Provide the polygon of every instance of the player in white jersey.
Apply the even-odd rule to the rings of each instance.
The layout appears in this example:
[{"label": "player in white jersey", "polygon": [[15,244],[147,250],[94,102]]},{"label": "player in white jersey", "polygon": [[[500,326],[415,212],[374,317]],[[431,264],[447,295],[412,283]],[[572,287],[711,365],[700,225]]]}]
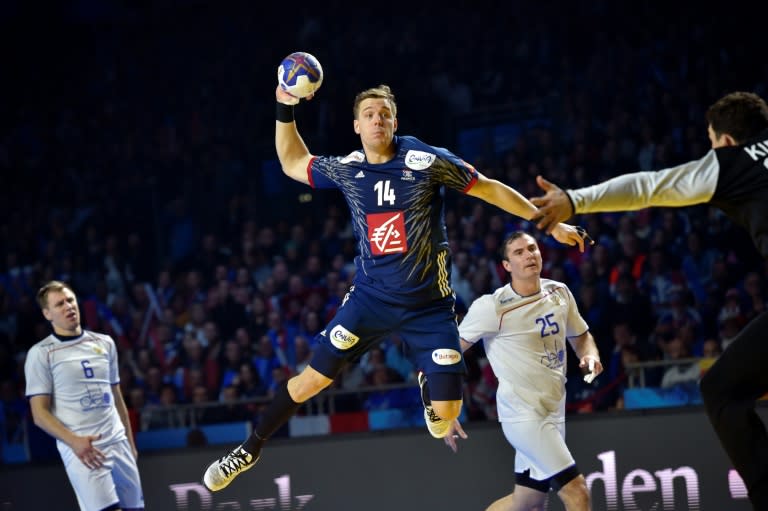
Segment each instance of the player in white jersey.
[{"label": "player in white jersey", "polygon": [[[568,511],[590,510],[590,499],[584,476],[579,471],[565,441],[565,424],[566,340],[570,344],[580,362],[580,368],[591,370],[584,378],[590,382],[603,370],[596,345],[568,287],[563,283],[541,278],[542,257],[535,239],[528,234],[518,231],[508,236],[502,246],[502,266],[510,273],[511,282],[490,294],[483,295],[473,302],[459,327],[463,352],[482,339],[489,362],[499,382],[496,396],[498,417],[507,440],[515,447],[515,466],[516,482],[514,492],[492,503],[488,511],[543,510],[549,489],[554,487]],[[457,438],[450,433],[444,440],[455,451]],[[467,437],[457,420],[452,428],[463,437]]]},{"label": "player in white jersey", "polygon": [[[760,254],[768,261],[768,103],[752,92],[732,92],[722,97],[709,107],[706,113],[711,150],[699,159],[663,170],[625,174],[592,186],[567,191],[539,176],[537,181],[547,194],[531,200],[540,208],[538,227],[549,230],[574,214],[637,210],[650,207],[676,207],[709,204],[721,210],[732,220],[746,229]],[[700,386],[706,411],[722,445],[745,483],[754,510],[768,511],[768,430],[755,409],[756,400],[768,392],[768,344],[765,333],[768,328],[768,313],[763,312],[746,325],[700,381]]]},{"label": "player in white jersey", "polygon": [[126,407],[119,385],[119,375],[116,346],[110,336],[85,330],[81,327],[79,307],[74,291],[64,282],[50,281],[38,291],[37,298],[43,314],[53,327],[53,333],[30,348],[25,362],[26,392],[35,424],[54,437],[81,510],[85,511],[144,510],[143,496],[136,458],[137,454]]}]

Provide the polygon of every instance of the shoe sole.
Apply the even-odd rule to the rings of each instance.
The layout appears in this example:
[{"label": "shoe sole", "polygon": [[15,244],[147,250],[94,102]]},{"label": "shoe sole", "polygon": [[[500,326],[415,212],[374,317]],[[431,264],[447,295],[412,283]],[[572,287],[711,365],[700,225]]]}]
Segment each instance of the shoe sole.
[{"label": "shoe sole", "polygon": [[446,437],[448,434],[450,428],[446,427],[445,431],[441,434],[435,434],[429,426],[430,422],[431,423],[428,412],[424,409],[424,416],[428,431],[430,435],[437,439],[441,439]]},{"label": "shoe sole", "polygon": [[260,460],[260,455],[252,462],[250,466],[244,469],[239,472],[233,477],[228,480],[225,484],[217,489],[211,489],[205,481],[205,475],[212,464],[209,464],[205,469],[203,477],[200,482],[208,491],[213,492],[221,491],[231,484],[235,479],[243,473],[249,470]]}]

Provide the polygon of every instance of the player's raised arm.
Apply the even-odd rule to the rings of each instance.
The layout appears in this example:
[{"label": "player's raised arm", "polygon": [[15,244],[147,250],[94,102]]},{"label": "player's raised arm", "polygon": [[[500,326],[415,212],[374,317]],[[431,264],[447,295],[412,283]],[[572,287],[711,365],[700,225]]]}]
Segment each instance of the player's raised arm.
[{"label": "player's raised arm", "polygon": [[288,177],[305,184],[309,184],[308,171],[308,166],[312,156],[299,133],[294,119],[293,104],[299,101],[288,93],[278,84],[276,90],[277,109],[276,114],[275,147],[283,171]]},{"label": "player's raised arm", "polygon": [[319,61],[311,54],[304,52],[294,52],[287,56],[279,65],[277,74],[278,80],[276,91],[276,123],[275,146],[284,173],[293,179],[309,185],[308,168],[312,156],[298,132],[294,118],[294,107],[302,98],[311,99],[323,82],[323,70]]}]

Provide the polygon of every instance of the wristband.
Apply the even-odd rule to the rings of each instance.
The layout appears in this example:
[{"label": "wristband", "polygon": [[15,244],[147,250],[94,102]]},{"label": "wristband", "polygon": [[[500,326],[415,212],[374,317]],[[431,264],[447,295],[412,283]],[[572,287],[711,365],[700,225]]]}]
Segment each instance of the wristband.
[{"label": "wristband", "polygon": [[276,121],[283,123],[289,123],[294,122],[294,109],[293,105],[287,105],[276,101]]}]

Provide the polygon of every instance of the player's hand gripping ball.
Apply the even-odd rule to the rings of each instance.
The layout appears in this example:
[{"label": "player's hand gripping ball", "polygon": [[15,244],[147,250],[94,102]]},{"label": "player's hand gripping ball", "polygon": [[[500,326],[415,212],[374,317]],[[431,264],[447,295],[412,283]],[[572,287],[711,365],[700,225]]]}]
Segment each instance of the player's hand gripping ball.
[{"label": "player's hand gripping ball", "polygon": [[304,98],[313,94],[318,90],[322,83],[323,79],[323,71],[320,62],[311,54],[304,52],[294,52],[287,56],[279,65],[277,75],[279,84],[284,91],[297,98]]}]

